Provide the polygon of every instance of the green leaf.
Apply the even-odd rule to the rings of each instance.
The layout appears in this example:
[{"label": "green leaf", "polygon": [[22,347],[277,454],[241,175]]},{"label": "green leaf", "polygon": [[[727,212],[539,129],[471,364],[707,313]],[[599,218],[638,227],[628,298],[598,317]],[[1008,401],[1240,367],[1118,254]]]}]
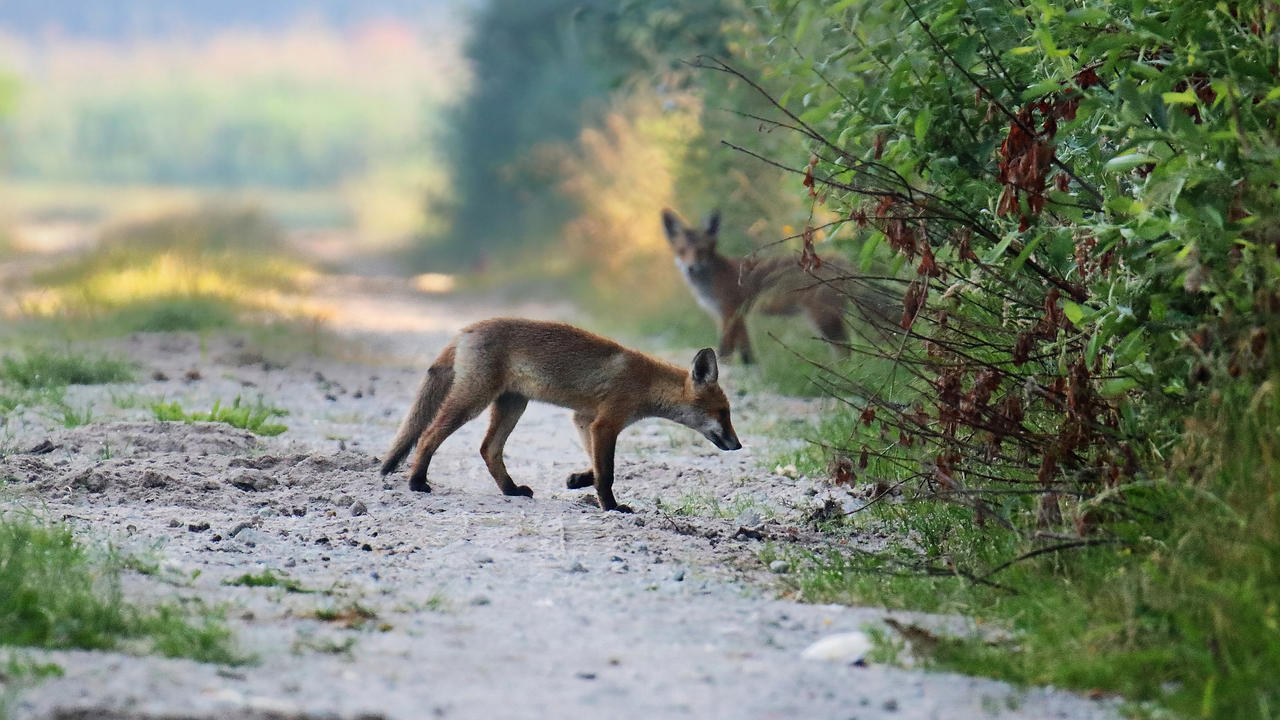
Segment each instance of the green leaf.
[{"label": "green leaf", "polygon": [[1062,308],[1065,315],[1072,324],[1078,327],[1080,326],[1080,322],[1084,316],[1083,309],[1076,303],[1065,299],[1062,303]]},{"label": "green leaf", "polygon": [[914,124],[914,134],[917,142],[924,143],[932,118],[932,110],[927,107],[917,115]]},{"label": "green leaf", "polygon": [[1062,84],[1055,80],[1044,80],[1029,87],[1021,94],[1022,100],[1031,100],[1058,91],[1062,89]]},{"label": "green leaf", "polygon": [[1127,171],[1139,166],[1157,162],[1158,159],[1148,154],[1142,153],[1133,153],[1115,157],[1108,161],[1104,166],[1104,170],[1112,172],[1120,172]]},{"label": "green leaf", "polygon": [[1122,394],[1138,387],[1138,381],[1130,377],[1121,377],[1107,380],[1102,383],[1099,389],[1099,393],[1104,396],[1113,396]]},{"label": "green leaf", "polygon": [[1007,268],[1007,274],[1011,276],[1019,270],[1025,263],[1035,249],[1043,239],[1045,235],[1038,235],[1026,244],[1015,259]]},{"label": "green leaf", "polygon": [[1197,98],[1194,92],[1190,90],[1179,92],[1166,92],[1162,93],[1162,99],[1167,104],[1189,104],[1193,105],[1197,103]]}]

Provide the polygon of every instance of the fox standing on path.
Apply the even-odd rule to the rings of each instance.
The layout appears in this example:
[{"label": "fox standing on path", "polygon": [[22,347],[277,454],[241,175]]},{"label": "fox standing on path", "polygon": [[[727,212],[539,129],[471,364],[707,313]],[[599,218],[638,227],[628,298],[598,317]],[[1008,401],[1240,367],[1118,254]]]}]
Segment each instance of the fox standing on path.
[{"label": "fox standing on path", "polygon": [[743,363],[752,363],[753,356],[746,328],[746,315],[754,306],[767,315],[790,315],[803,312],[827,341],[842,355],[847,355],[849,340],[844,317],[847,298],[839,291],[786,258],[767,258],[751,264],[745,258],[730,258],[717,251],[720,212],[713,211],[703,228],[686,226],[673,211],[664,208],[662,215],[664,230],[674,252],[677,265],[699,304],[717,320],[720,333],[719,355],[727,360],[736,349]]},{"label": "fox standing on path", "polygon": [[663,417],[699,431],[722,451],[742,448],[731,424],[729,402],[718,384],[718,368],[715,352],[709,348],[698,351],[689,372],[568,324],[498,317],[466,327],[445,347],[430,368],[380,470],[383,475],[391,473],[417,443],[417,456],[410,475],[410,490],[428,492],[427,473],[432,456],[446,438],[492,403],[491,422],[480,449],[489,471],[505,495],[533,496],[530,487],[514,484],[502,460],[505,443],[531,399],[574,409],[574,420],[593,466],[569,476],[566,487],[576,489],[594,485],[601,509],[631,512],[629,507],[617,503],[612,491],[616,436],[627,426],[646,417]]}]

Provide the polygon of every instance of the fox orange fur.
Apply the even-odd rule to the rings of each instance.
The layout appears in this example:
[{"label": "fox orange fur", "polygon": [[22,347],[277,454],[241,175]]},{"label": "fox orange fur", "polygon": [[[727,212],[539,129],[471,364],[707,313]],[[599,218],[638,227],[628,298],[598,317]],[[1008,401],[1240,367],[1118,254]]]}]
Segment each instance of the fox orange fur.
[{"label": "fox orange fur", "polygon": [[731,423],[729,402],[719,385],[716,353],[709,347],[698,352],[689,371],[567,324],[498,317],[465,327],[444,349],[431,366],[381,468],[383,476],[393,471],[417,443],[417,456],[410,474],[410,490],[428,492],[427,471],[433,454],[447,437],[491,404],[491,422],[479,451],[503,494],[533,496],[530,487],[513,483],[502,459],[505,443],[531,399],[574,409],[574,420],[591,461],[590,469],[570,475],[566,486],[573,490],[594,485],[601,509],[631,512],[629,507],[617,503],[612,490],[617,435],[627,426],[646,417],[666,418],[701,432],[722,451],[742,448]]},{"label": "fox orange fur", "polygon": [[699,304],[717,321],[720,334],[719,354],[727,359],[736,351],[743,363],[752,363],[753,355],[746,327],[746,314],[754,308],[766,315],[805,314],[822,336],[842,355],[848,353],[848,336],[844,316],[848,300],[841,291],[820,277],[805,271],[787,258],[767,258],[756,261],[725,256],[717,250],[720,222],[720,212],[714,210],[703,227],[687,226],[674,211],[667,209],[662,212],[664,231],[675,255],[676,264]]}]

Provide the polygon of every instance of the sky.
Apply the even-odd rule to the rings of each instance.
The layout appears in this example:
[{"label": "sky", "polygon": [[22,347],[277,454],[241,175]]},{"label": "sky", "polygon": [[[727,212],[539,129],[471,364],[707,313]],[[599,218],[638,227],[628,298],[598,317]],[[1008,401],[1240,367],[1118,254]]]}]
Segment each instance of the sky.
[{"label": "sky", "polygon": [[474,5],[477,0],[0,0],[0,33],[8,33],[30,40],[62,36],[122,41],[179,35],[198,37],[229,29],[271,29],[290,25],[300,20],[308,20],[345,28],[371,19],[391,17],[412,21],[428,21],[442,11]]}]

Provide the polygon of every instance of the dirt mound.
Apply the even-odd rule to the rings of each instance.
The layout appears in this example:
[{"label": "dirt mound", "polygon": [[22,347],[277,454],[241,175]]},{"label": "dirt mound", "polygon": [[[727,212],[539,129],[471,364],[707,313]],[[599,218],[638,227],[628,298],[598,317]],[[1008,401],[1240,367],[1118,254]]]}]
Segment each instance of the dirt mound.
[{"label": "dirt mound", "polygon": [[252,433],[220,423],[156,422],[121,422],[92,424],[54,433],[49,441],[56,448],[63,448],[75,453],[90,452],[115,456],[140,456],[155,453],[179,453],[193,455],[243,455],[258,449],[261,441]]}]

